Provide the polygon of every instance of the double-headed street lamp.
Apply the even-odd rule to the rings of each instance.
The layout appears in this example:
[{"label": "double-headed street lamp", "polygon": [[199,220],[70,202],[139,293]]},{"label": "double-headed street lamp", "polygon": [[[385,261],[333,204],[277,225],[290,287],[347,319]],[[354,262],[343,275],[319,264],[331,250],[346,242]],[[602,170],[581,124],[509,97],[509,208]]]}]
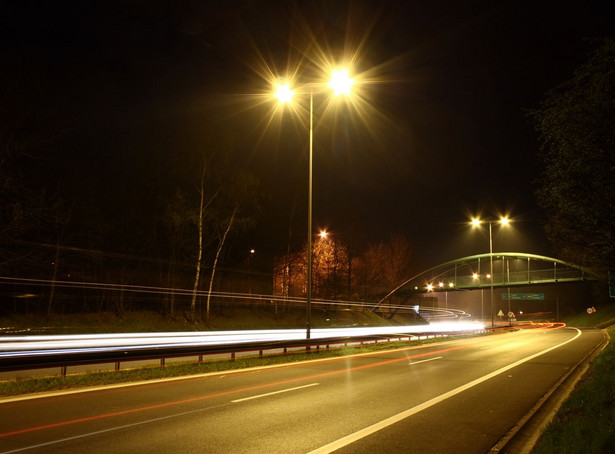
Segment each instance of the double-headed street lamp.
[{"label": "double-headed street lamp", "polygon": [[492,228],[492,223],[496,222],[504,226],[508,225],[510,221],[507,217],[501,217],[498,221],[494,221],[490,220],[484,221],[478,218],[472,219],[471,224],[474,227],[479,227],[483,222],[487,222],[489,226],[489,242],[490,264],[490,287],[491,307],[491,311],[492,327],[496,326],[495,325],[494,300],[494,287],[493,280],[494,282],[493,261],[493,251]]},{"label": "double-headed street lamp", "polygon": [[[314,90],[320,88],[323,84],[310,84],[303,88],[309,88],[310,100],[309,152],[308,191],[307,262],[306,314],[306,338],[309,339],[311,335],[311,311],[312,289],[312,197],[313,191],[312,187],[313,175],[313,100]],[[333,70],[328,85],[333,91],[334,96],[340,96],[349,95],[354,81],[349,75],[348,70],[344,69]],[[290,86],[290,84],[277,85],[275,95],[280,104],[290,103],[295,93]]]}]

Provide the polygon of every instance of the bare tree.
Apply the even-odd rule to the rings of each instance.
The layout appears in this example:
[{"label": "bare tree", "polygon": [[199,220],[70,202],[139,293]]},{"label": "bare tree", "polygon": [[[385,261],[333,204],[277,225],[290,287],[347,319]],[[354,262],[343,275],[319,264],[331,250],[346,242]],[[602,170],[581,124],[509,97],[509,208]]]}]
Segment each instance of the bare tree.
[{"label": "bare tree", "polygon": [[219,238],[218,245],[212,267],[212,270],[209,283],[209,287],[207,296],[206,311],[206,319],[209,320],[210,310],[210,304],[216,270],[220,255],[226,241],[228,235],[234,222],[238,209],[238,207],[235,207],[228,221],[227,225],[222,234]]},{"label": "bare tree", "polygon": [[60,204],[56,205],[56,214],[54,218],[54,225],[56,234],[55,253],[53,264],[53,269],[50,292],[48,300],[47,312],[47,316],[50,317],[53,311],[56,282],[60,265],[60,255],[63,236],[70,219],[70,212],[64,213]]},{"label": "bare tree", "polygon": [[194,323],[196,319],[196,304],[202,265],[204,248],[205,220],[206,210],[216,198],[220,190],[217,190],[208,197],[205,191],[205,182],[207,171],[207,165],[204,160],[199,189],[199,206],[197,223],[198,227],[198,240],[197,259],[195,269],[195,276],[192,297],[190,307],[190,320]]},{"label": "bare tree", "polygon": [[25,111],[23,99],[16,100],[9,96],[11,90],[5,87],[0,94],[0,267],[10,264],[14,269],[14,264],[32,252],[29,248],[15,247],[15,241],[22,242],[41,235],[54,217],[55,195],[50,195],[43,182],[36,178],[37,171],[46,165],[45,156],[63,134],[63,129],[58,126],[55,119],[51,119],[44,109]]}]

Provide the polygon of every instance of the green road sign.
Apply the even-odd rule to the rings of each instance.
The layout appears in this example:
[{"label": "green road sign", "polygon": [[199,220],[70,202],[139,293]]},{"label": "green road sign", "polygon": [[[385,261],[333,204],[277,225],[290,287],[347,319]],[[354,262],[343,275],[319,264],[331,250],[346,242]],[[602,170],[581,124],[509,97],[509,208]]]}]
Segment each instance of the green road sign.
[{"label": "green road sign", "polygon": [[[511,293],[510,295],[510,299],[513,300],[544,300],[544,294],[542,293]],[[508,294],[509,293],[506,292],[502,293],[502,300],[508,300]]]}]

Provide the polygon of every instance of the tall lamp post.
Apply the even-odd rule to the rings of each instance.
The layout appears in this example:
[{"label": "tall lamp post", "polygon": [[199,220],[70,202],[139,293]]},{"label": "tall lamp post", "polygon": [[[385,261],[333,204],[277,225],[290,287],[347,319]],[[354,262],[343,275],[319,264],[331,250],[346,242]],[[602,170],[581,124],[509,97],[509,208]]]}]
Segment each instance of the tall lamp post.
[{"label": "tall lamp post", "polygon": [[[306,338],[310,340],[311,334],[311,313],[312,291],[312,223],[313,169],[313,97],[315,88],[319,88],[322,84],[308,84],[310,96],[309,117],[309,148],[308,181],[308,204],[307,237],[307,266],[306,311]],[[349,95],[354,81],[349,75],[348,70],[340,69],[332,72],[328,86],[332,89],[334,96]],[[277,90],[275,94],[280,104],[291,103],[294,93],[289,84],[277,85]]]},{"label": "tall lamp post", "polygon": [[493,255],[492,225],[493,222],[497,222],[504,226],[508,225],[510,221],[509,221],[508,217],[502,217],[497,221],[488,220],[486,221],[482,221],[481,219],[477,218],[472,219],[471,223],[473,227],[478,227],[484,222],[487,222],[489,226],[489,243],[490,265],[490,288],[491,310],[491,315],[492,327],[496,326],[495,325],[494,296],[494,290]]}]

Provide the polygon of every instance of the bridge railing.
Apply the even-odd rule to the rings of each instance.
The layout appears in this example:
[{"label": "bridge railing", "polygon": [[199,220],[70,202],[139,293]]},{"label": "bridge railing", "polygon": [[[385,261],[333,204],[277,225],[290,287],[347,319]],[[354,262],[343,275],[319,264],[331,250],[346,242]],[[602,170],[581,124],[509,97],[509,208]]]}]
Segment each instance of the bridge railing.
[{"label": "bridge railing", "polygon": [[[495,272],[493,278],[493,285],[496,287],[533,284],[542,283],[550,283],[568,281],[575,281],[582,280],[584,276],[579,270],[569,269],[560,269],[556,270],[552,269],[527,270],[502,273]],[[491,279],[485,274],[475,277],[468,275],[450,275],[440,276],[434,280],[444,282],[444,287],[439,289],[434,287],[434,290],[447,290],[447,286],[452,283],[452,287],[460,289],[479,288],[491,287]]]}]

